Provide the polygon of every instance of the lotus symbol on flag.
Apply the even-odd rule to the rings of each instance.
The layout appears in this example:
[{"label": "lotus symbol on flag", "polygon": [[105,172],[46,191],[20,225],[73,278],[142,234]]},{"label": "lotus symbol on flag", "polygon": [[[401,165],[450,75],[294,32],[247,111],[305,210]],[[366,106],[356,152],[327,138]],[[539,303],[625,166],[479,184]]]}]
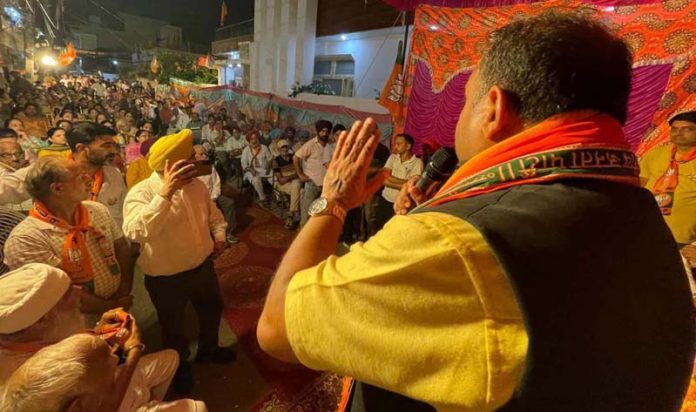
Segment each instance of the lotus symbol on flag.
[{"label": "lotus symbol on flag", "polygon": [[404,77],[402,73],[398,73],[392,84],[386,99],[396,103],[401,102],[404,92]]}]

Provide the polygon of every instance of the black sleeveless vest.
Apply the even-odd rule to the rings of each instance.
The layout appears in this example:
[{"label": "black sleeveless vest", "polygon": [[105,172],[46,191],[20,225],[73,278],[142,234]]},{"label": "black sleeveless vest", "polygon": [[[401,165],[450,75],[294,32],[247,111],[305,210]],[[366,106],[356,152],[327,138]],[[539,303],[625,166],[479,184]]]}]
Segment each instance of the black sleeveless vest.
[{"label": "black sleeveless vest", "polygon": [[[621,184],[591,180],[571,179],[543,185],[523,185],[472,198],[450,202],[424,211],[446,213],[464,219],[481,232],[500,262],[511,283],[524,318],[529,344],[522,380],[508,403],[499,411],[560,411],[655,412],[679,410],[688,384],[693,362],[694,344],[693,304],[677,247],[650,193],[643,189]],[[351,407],[353,411],[433,411],[431,406],[372,386],[360,385]]]}]

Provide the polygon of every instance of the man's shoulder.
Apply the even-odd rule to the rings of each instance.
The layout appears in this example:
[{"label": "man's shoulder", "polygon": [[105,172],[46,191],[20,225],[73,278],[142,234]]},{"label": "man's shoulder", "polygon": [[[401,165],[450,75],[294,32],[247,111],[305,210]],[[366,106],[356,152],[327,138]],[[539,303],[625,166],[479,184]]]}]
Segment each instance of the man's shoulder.
[{"label": "man's shoulder", "polygon": [[105,180],[114,181],[116,181],[123,180],[120,171],[115,167],[111,165],[105,165],[102,169],[104,174]]},{"label": "man's shoulder", "polygon": [[155,190],[152,185],[152,174],[150,176],[139,182],[132,187],[128,192],[126,196],[126,201],[135,197],[141,197],[154,196]]},{"label": "man's shoulder", "polygon": [[647,161],[664,158],[665,157],[671,157],[672,144],[663,144],[665,145],[660,145],[653,148],[648,151],[643,155],[642,160]]},{"label": "man's shoulder", "polygon": [[92,215],[97,215],[101,216],[105,215],[109,215],[109,210],[107,206],[101,203],[87,200],[82,202],[82,204],[88,211]]},{"label": "man's shoulder", "polygon": [[28,239],[35,241],[43,237],[41,236],[42,232],[52,229],[55,226],[30,216],[17,224],[11,232],[7,242],[21,238]]}]

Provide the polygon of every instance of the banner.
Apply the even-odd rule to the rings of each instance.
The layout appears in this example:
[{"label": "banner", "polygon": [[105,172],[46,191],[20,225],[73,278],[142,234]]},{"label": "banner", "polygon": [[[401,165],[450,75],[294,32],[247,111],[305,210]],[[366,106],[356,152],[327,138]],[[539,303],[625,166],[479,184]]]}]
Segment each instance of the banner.
[{"label": "banner", "polygon": [[[220,107],[225,107],[229,113],[242,113],[248,118],[258,121],[271,120],[277,128],[293,127],[297,129],[307,129],[314,133],[314,125],[317,121],[322,119],[330,121],[334,124],[340,123],[349,128],[355,120],[364,120],[369,117],[375,118],[382,136],[382,142],[388,146],[393,130],[390,114],[379,114],[354,110],[343,106],[315,104],[294,99],[285,98],[269,93],[262,93],[229,86],[221,86],[201,85],[172,78],[171,85],[164,94],[178,99],[191,98],[196,101],[205,99],[209,110],[217,111]],[[158,89],[159,93],[165,89]]]},{"label": "banner", "polygon": [[[536,15],[552,9],[560,11],[584,11],[607,23],[631,48],[634,60],[633,80],[629,103],[629,116],[624,128],[625,134],[633,149],[640,155],[669,140],[667,120],[675,113],[694,103],[688,102],[696,92],[696,2],[685,0],[671,0],[659,2],[636,1],[630,6],[628,1],[590,0],[557,0],[533,2],[511,0],[498,4],[494,1],[474,0],[452,0],[447,2],[426,0],[391,0],[391,4],[409,7],[422,2],[416,9],[413,33],[413,44],[407,65],[403,106],[406,110],[405,131],[415,137],[417,153],[423,141],[433,140],[442,145],[453,146],[454,132],[458,117],[464,104],[464,88],[472,70],[486,49],[490,33],[517,18]],[[435,4],[462,5],[458,8],[439,7],[431,5]],[[485,4],[491,7],[466,7]]]}]

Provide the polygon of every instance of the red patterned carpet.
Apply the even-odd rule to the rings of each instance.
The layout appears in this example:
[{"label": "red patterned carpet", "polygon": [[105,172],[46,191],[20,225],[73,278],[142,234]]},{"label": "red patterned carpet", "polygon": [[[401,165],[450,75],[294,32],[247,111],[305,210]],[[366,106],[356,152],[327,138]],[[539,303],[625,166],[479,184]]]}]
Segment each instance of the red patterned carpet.
[{"label": "red patterned carpet", "polygon": [[219,276],[221,289],[226,307],[224,317],[239,340],[240,347],[252,360],[259,373],[268,384],[268,393],[249,411],[298,412],[321,412],[336,411],[341,397],[343,386],[343,379],[333,374],[315,372],[300,366],[290,365],[274,360],[260,350],[255,333],[257,323],[272,276],[283,254],[294,237],[295,232],[286,230],[281,220],[267,210],[252,206],[239,215],[240,229],[237,235],[241,240],[216,260],[216,270]]}]

